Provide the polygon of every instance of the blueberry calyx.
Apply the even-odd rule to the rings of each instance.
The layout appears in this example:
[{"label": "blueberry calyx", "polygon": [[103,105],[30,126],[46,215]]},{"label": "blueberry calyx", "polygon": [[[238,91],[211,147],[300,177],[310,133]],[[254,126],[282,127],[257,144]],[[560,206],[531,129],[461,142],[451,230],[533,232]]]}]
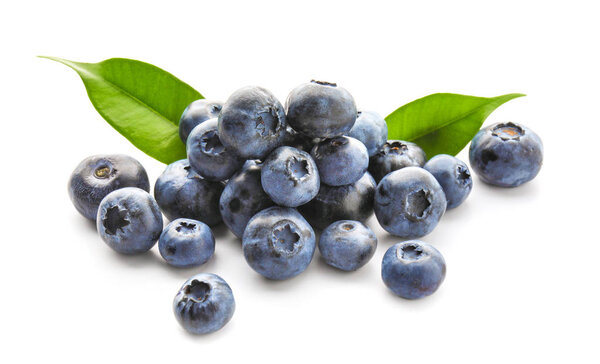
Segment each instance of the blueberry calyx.
[{"label": "blueberry calyx", "polygon": [[269,106],[264,110],[257,113],[255,125],[258,134],[263,137],[272,137],[280,130],[282,126],[281,121],[278,114],[280,110],[276,107]]},{"label": "blueberry calyx", "polygon": [[103,221],[103,225],[107,233],[111,235],[116,235],[117,230],[125,231],[122,229],[131,223],[127,218],[128,213],[127,210],[122,210],[117,206],[113,206],[107,209],[106,215]]},{"label": "blueberry calyx", "polygon": [[94,176],[97,178],[101,179],[105,179],[109,178],[111,174],[115,174],[113,173],[117,171],[113,171],[109,166],[104,165],[97,167],[94,172]]},{"label": "blueberry calyx", "polygon": [[286,171],[288,175],[296,184],[306,179],[310,176],[312,172],[312,168],[310,164],[305,158],[292,157],[287,160],[286,167]]},{"label": "blueberry calyx", "polygon": [[512,140],[519,141],[522,136],[524,136],[525,132],[520,126],[511,122],[506,123],[501,123],[494,127],[492,131],[492,135],[499,138],[503,141],[507,141]]},{"label": "blueberry calyx", "polygon": [[201,137],[200,143],[202,151],[206,154],[212,155],[216,156],[221,154],[225,151],[225,147],[222,144],[219,138],[216,130],[210,130]]},{"label": "blueberry calyx", "polygon": [[458,165],[456,169],[457,177],[460,182],[464,185],[468,184],[471,178],[471,175],[469,170],[465,166],[459,165]]},{"label": "blueberry calyx", "polygon": [[404,244],[398,248],[397,253],[398,258],[403,260],[410,261],[417,261],[423,259],[426,254],[421,246],[416,244]]},{"label": "blueberry calyx", "polygon": [[431,195],[430,191],[424,189],[420,189],[409,193],[406,197],[406,207],[407,217],[413,221],[417,221],[422,220],[428,216],[431,210],[432,206]]},{"label": "blueberry calyx", "polygon": [[197,280],[193,280],[190,284],[185,287],[183,291],[187,298],[190,300],[198,303],[206,301],[209,297],[211,292],[211,287],[208,283],[201,281]]},{"label": "blueberry calyx", "polygon": [[273,248],[281,254],[293,255],[300,250],[300,233],[298,227],[291,220],[281,220],[272,228],[271,241]]},{"label": "blueberry calyx", "polygon": [[197,225],[193,223],[183,222],[182,222],[174,229],[178,232],[182,234],[191,234],[196,230],[197,226]]},{"label": "blueberry calyx", "polygon": [[311,80],[311,83],[315,83],[323,86],[336,87],[337,87],[337,84],[335,83],[325,81],[313,80],[315,79]]}]

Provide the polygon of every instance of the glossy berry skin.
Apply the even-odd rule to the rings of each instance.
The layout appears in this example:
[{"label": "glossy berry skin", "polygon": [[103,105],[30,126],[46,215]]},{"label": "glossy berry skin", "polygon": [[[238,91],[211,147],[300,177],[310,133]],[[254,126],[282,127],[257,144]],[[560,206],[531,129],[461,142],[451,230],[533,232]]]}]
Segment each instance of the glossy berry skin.
[{"label": "glossy berry skin", "polygon": [[288,123],[295,130],[312,138],[331,138],[343,135],[350,131],[356,120],[357,111],[354,99],[348,91],[332,83],[313,80],[309,83],[302,84],[291,91],[288,97],[286,105]]},{"label": "glossy berry skin", "polygon": [[382,265],[382,278],[387,287],[398,296],[408,299],[418,299],[430,295],[436,291],[444,280],[446,273],[446,266],[444,258],[438,250],[429,244],[417,240],[413,240],[395,244],[387,250],[383,258]]},{"label": "glossy berry skin", "polygon": [[154,193],[156,200],[166,217],[170,220],[174,220],[180,218],[188,218],[201,221],[212,227],[222,221],[219,210],[219,199],[223,189],[223,184],[219,182],[208,181],[193,170],[190,165],[188,160],[184,159],[173,163],[167,166],[164,172],[160,175],[155,184]]},{"label": "glossy berry skin", "polygon": [[507,123],[497,123],[480,130],[472,140],[469,152],[470,164],[476,174],[486,183],[502,187],[515,187],[527,182],[536,177],[540,170],[543,162],[543,144],[538,135],[523,125],[509,122]]},{"label": "glossy berry skin", "polygon": [[473,183],[470,171],[466,164],[456,157],[444,154],[440,154],[432,158],[425,164],[423,168],[432,174],[440,184],[446,197],[447,203],[447,209],[451,209],[456,207],[463,203],[472,190]]},{"label": "glossy berry skin", "polygon": [[176,295],[173,302],[173,308],[176,319],[184,329],[193,334],[206,334],[217,331],[227,324],[233,316],[235,309],[235,301],[231,287],[220,276],[210,273],[201,273],[192,277],[185,282]]},{"label": "glossy berry skin", "polygon": [[317,228],[322,229],[334,222],[340,220],[350,220],[365,221],[372,215],[376,183],[369,173],[365,173],[359,180],[351,184],[342,186],[329,186],[322,183],[319,192],[315,198],[308,203],[299,207],[300,212],[308,219],[312,226]]},{"label": "glossy berry skin", "polygon": [[204,122],[213,118],[217,118],[223,106],[222,102],[213,100],[200,99],[195,101],[188,105],[182,114],[179,123],[179,135],[182,141],[186,143],[189,135],[195,127]]},{"label": "glossy berry skin", "polygon": [[405,238],[412,238],[424,236],[433,231],[444,213],[447,205],[446,198],[441,186],[432,174],[419,167],[404,167],[385,176],[378,185],[376,190],[374,210],[381,227],[391,234]]},{"label": "glossy berry skin", "polygon": [[146,252],[154,246],[162,231],[163,222],[159,207],[154,199],[147,191],[134,187],[127,187],[112,192],[103,199],[98,209],[97,222],[97,229],[100,236],[107,245],[117,252],[125,254],[136,254]]},{"label": "glossy berry skin", "polygon": [[352,184],[362,177],[367,170],[369,163],[369,158],[367,150],[363,143],[351,137],[343,136],[325,140],[315,145],[312,150],[311,154],[317,165],[322,183],[332,186],[338,186]]},{"label": "glossy berry skin", "polygon": [[187,154],[189,162],[193,169],[206,179],[212,181],[219,181],[226,180],[242,167],[244,160],[240,158],[228,149],[224,147],[219,138],[217,123],[217,119],[213,118],[204,122],[193,129],[188,138],[187,143]]},{"label": "glossy berry skin", "polygon": [[209,226],[199,221],[190,219],[177,219],[167,225],[160,236],[158,244],[161,256],[172,266],[183,268],[191,267],[204,264],[213,256],[215,248],[215,239]]},{"label": "glossy berry skin", "polygon": [[292,207],[296,207],[305,204],[314,198],[319,191],[320,185],[319,171],[315,162],[308,153],[292,147],[282,146],[273,151],[265,161],[262,168],[261,177],[261,181],[263,189],[275,203],[281,206]]},{"label": "glossy berry skin", "polygon": [[254,86],[248,86],[234,92],[225,103],[218,118],[218,130],[220,139],[224,146],[243,159],[264,159],[273,150],[282,144],[285,137],[287,124],[283,105],[266,89]]},{"label": "glossy berry skin", "polygon": [[146,171],[138,161],[131,157],[117,154],[118,155],[97,155],[88,157],[81,162],[79,164],[71,174],[68,185],[68,190],[72,203],[80,214],[89,219],[95,221],[97,216],[98,207],[103,198],[111,192],[124,187],[137,187],[146,191],[150,191],[148,177]]},{"label": "glossy berry skin", "polygon": [[245,228],[249,220],[260,211],[272,206],[274,203],[262,188],[261,177],[262,163],[255,161],[247,161],[241,170],[229,179],[220,198],[219,208],[224,222],[233,234],[241,239]]},{"label": "glossy berry skin", "polygon": [[378,183],[382,178],[389,173],[402,168],[411,166],[422,167],[426,161],[426,156],[424,151],[414,143],[398,140],[389,140],[384,145],[374,156],[370,158],[369,167],[369,171]]},{"label": "glossy berry skin", "polygon": [[308,223],[295,209],[275,206],[264,210],[255,215],[248,223],[243,235],[242,247],[245,259],[252,269],[269,279],[282,280],[291,278],[303,272],[311,262],[316,246],[315,234],[312,228]]},{"label": "glossy berry skin", "polygon": [[383,146],[386,143],[388,135],[388,130],[387,125],[383,117],[381,117],[378,113],[370,111],[358,111],[357,118],[355,123],[352,128],[346,135],[354,138],[362,142],[366,147],[368,151],[369,157],[374,156]]},{"label": "glossy berry skin", "polygon": [[327,264],[336,268],[346,271],[354,271],[363,266],[373,257],[377,246],[377,240],[376,236],[370,228],[358,221],[346,220],[342,220],[329,225],[321,234],[318,246],[321,255]]}]

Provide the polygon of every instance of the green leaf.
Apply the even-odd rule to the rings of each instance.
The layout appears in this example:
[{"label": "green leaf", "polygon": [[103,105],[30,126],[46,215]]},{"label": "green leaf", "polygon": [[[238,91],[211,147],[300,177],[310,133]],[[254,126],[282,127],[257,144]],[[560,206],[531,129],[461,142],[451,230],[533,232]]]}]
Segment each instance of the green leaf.
[{"label": "green leaf", "polygon": [[439,154],[445,154],[456,155],[468,144],[479,130],[487,117],[498,107],[508,101],[526,95],[515,93],[489,98],[446,93],[437,93],[418,99],[399,108],[386,117],[389,132],[388,138],[414,142],[424,150],[429,158]]},{"label": "green leaf", "polygon": [[52,57],[43,57],[65,64],[77,72],[83,81],[92,104],[105,120],[138,148],[150,156],[164,163],[170,163],[186,157],[185,146],[178,136],[178,125],[181,114],[187,105],[195,100],[203,98],[201,94],[171,74],[150,64],[134,60],[119,58],[108,59],[99,63],[80,63]]}]

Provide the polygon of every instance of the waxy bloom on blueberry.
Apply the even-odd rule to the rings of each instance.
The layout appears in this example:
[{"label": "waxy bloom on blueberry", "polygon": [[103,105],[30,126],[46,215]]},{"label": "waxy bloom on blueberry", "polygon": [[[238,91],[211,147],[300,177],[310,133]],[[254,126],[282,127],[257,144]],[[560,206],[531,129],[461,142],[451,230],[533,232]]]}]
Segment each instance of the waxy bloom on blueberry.
[{"label": "waxy bloom on blueberry", "polygon": [[424,151],[414,143],[398,140],[388,140],[383,146],[375,155],[370,158],[369,165],[369,171],[378,183],[388,173],[402,168],[411,166],[422,167],[426,161],[426,156]]},{"label": "waxy bloom on blueberry", "polygon": [[446,273],[446,266],[444,258],[439,251],[432,246],[417,240],[413,240],[395,244],[387,250],[383,258],[382,265],[382,278],[387,287],[398,296],[409,299],[417,299],[430,295],[436,291],[444,280]]},{"label": "waxy bloom on blueberry", "polygon": [[447,202],[442,188],[433,175],[422,168],[416,167],[407,167],[395,171],[385,176],[378,185],[376,189],[374,211],[381,226],[388,232],[399,237],[410,238],[420,237],[428,234],[435,228],[446,209]]},{"label": "waxy bloom on blueberry", "polygon": [[95,221],[97,216],[98,207],[103,198],[111,192],[124,187],[135,187],[140,188],[148,192],[150,188],[147,173],[141,164],[133,158],[125,155],[96,155],[87,158],[80,162],[71,175],[69,180],[68,189],[71,200],[75,207],[84,217]]},{"label": "waxy bloom on blueberry", "polygon": [[383,146],[386,142],[388,137],[388,129],[384,118],[377,113],[372,111],[358,111],[357,118],[352,128],[346,135],[354,138],[362,142],[366,147],[370,157],[374,156]]},{"label": "waxy bloom on blueberry", "polygon": [[218,131],[220,140],[226,148],[230,150],[242,159],[263,159],[273,150],[282,144],[286,135],[286,117],[283,105],[267,90],[261,87],[247,86],[234,92],[225,103],[218,118]]},{"label": "waxy bloom on blueberry", "polygon": [[509,122],[507,123],[497,123],[480,130],[471,143],[469,152],[470,164],[473,169],[484,182],[503,187],[515,187],[527,182],[536,177],[541,168],[543,160],[543,144],[538,135],[523,125]]},{"label": "waxy bloom on blueberry", "polygon": [[313,80],[309,83],[302,84],[291,91],[287,99],[286,106],[288,123],[295,130],[312,138],[330,138],[343,135],[351,130],[357,117],[357,111],[354,99],[349,92],[333,83]]},{"label": "waxy bloom on blueberry", "polygon": [[358,221],[346,220],[342,220],[329,225],[321,234],[318,246],[322,257],[327,264],[336,268],[346,271],[353,271],[365,265],[374,255],[377,245],[377,238],[373,231],[366,225]]},{"label": "waxy bloom on blueberry", "polygon": [[219,330],[229,322],[233,316],[235,309],[235,301],[231,287],[227,283],[227,282],[217,275],[209,273],[201,273],[192,277],[185,282],[176,295],[173,302],[173,308],[176,319],[184,329],[193,334],[207,334]]},{"label": "waxy bloom on blueberry", "polygon": [[244,232],[242,246],[245,259],[252,269],[269,279],[280,280],[291,278],[303,272],[311,262],[316,246],[315,234],[312,228],[300,214],[294,208],[272,207],[257,213],[248,223]]},{"label": "waxy bloom on blueberry", "polygon": [[457,158],[446,154],[440,154],[432,158],[425,164],[423,168],[432,174],[441,185],[447,200],[447,209],[451,209],[457,207],[465,200],[472,190],[473,182],[469,169],[466,164]]},{"label": "waxy bloom on blueberry", "polygon": [[167,166],[164,172],[160,175],[155,184],[154,193],[156,200],[166,217],[170,220],[174,220],[178,218],[189,218],[201,221],[211,226],[218,224],[221,220],[219,208],[219,199],[224,185],[220,182],[207,181],[190,167],[189,161],[185,159],[173,163]]},{"label": "waxy bloom on blueberry", "polygon": [[215,239],[209,226],[199,221],[190,219],[177,219],[168,224],[160,236],[158,245],[161,256],[171,265],[177,267],[190,267],[200,265],[206,263],[213,255],[215,248]]},{"label": "waxy bloom on blueberry", "polygon": [[100,236],[108,246],[120,253],[129,254],[143,253],[153,247],[160,236],[163,226],[162,216],[158,205],[149,193],[141,189],[133,187],[127,187],[112,192],[105,197],[99,206],[97,218],[97,229]]},{"label": "waxy bloom on blueberry", "polygon": [[289,207],[296,207],[305,204],[314,198],[319,191],[320,185],[319,171],[315,162],[309,154],[301,150],[292,147],[282,146],[273,151],[265,161],[262,168],[261,177],[261,182],[264,190],[276,204]]},{"label": "waxy bloom on blueberry", "polygon": [[242,167],[244,160],[240,158],[232,152],[223,146],[219,138],[217,123],[217,119],[215,118],[204,122],[193,129],[188,138],[187,143],[187,154],[189,162],[193,169],[206,179],[212,181],[219,181],[226,180]]},{"label": "waxy bloom on blueberry", "polygon": [[352,184],[362,177],[367,170],[369,162],[369,157],[366,147],[359,141],[351,137],[341,136],[325,140],[315,145],[311,151],[311,155],[314,159],[319,170],[320,177],[322,183],[332,186],[338,186]]}]

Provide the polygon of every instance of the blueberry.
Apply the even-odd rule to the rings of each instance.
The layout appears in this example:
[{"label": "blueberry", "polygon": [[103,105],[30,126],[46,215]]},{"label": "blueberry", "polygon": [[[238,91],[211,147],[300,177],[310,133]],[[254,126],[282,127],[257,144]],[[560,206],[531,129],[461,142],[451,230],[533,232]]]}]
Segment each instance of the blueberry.
[{"label": "blueberry", "polygon": [[241,170],[229,179],[221,195],[219,207],[224,222],[237,238],[242,238],[244,230],[249,220],[260,211],[272,206],[273,202],[267,194],[263,190],[261,182],[261,175],[262,163],[254,161],[247,161]]},{"label": "blueberry", "polygon": [[466,164],[457,158],[449,155],[441,154],[432,158],[425,164],[424,169],[431,173],[441,185],[447,200],[447,209],[451,209],[460,205],[467,197],[471,192],[473,184],[471,175],[469,169]]},{"label": "blueberry", "polygon": [[252,269],[269,279],[280,280],[291,278],[303,272],[311,262],[316,244],[314,231],[305,219],[294,208],[276,207],[271,207],[256,214],[248,223],[244,232],[242,246],[245,258]]},{"label": "blueberry", "polygon": [[131,157],[124,155],[96,155],[87,158],[80,162],[71,175],[68,184],[68,192],[73,204],[79,213],[90,220],[96,220],[98,207],[103,198],[111,192],[124,187],[138,187],[148,192],[150,190],[148,177],[146,171],[138,161]]},{"label": "blueberry", "polygon": [[441,186],[432,174],[419,167],[407,167],[388,174],[381,180],[376,189],[374,210],[380,225],[388,232],[399,237],[408,238],[420,237],[428,234],[435,228],[446,209],[446,198]]},{"label": "blueberry", "polygon": [[354,271],[363,266],[373,257],[377,246],[377,238],[371,229],[359,221],[345,220],[341,220],[329,225],[321,234],[318,246],[321,254],[327,264],[345,271]]},{"label": "blueberry", "polygon": [[385,175],[391,172],[402,168],[411,166],[422,167],[426,161],[426,156],[423,150],[414,143],[397,140],[389,140],[374,156],[370,158],[369,165],[369,171],[378,183]]},{"label": "blueberry", "polygon": [[357,111],[354,99],[348,91],[332,83],[313,80],[309,83],[302,84],[291,91],[288,97],[286,105],[288,123],[295,130],[312,138],[330,138],[343,135],[349,131],[355,123]]},{"label": "blueberry", "polygon": [[223,106],[221,102],[212,100],[201,99],[194,101],[188,105],[182,114],[179,123],[179,134],[182,141],[186,144],[190,132],[198,125],[210,119],[218,117],[219,113]]},{"label": "blueberry", "polygon": [[382,265],[382,278],[387,287],[393,291],[396,295],[408,299],[417,299],[430,295],[436,291],[444,280],[446,272],[446,266],[444,258],[438,250],[429,244],[417,240],[413,240],[395,244],[387,250],[383,258]]},{"label": "blueberry", "polygon": [[320,185],[319,171],[315,162],[309,154],[293,147],[284,146],[278,148],[271,153],[264,163],[261,174],[261,182],[264,190],[276,204],[289,207],[296,207],[304,204],[311,200],[317,195]]},{"label": "blueberry", "polygon": [[301,213],[308,219],[312,226],[322,229],[334,222],[340,220],[350,220],[365,221],[372,215],[376,183],[369,173],[365,173],[359,180],[350,185],[338,186],[329,186],[322,183],[319,192],[315,198],[306,204],[299,207]]},{"label": "blueberry", "polygon": [[189,162],[193,169],[206,179],[212,181],[219,181],[226,180],[242,167],[245,161],[223,146],[219,138],[217,123],[217,119],[213,118],[204,122],[193,129],[188,138],[187,145],[187,154]]},{"label": "blueberry", "polygon": [[219,199],[223,189],[223,184],[219,182],[208,181],[201,176],[192,169],[187,158],[173,163],[167,166],[164,172],[160,175],[155,184],[154,193],[156,199],[162,211],[169,220],[174,220],[178,218],[188,218],[201,221],[212,227],[222,221],[219,210]]},{"label": "blueberry", "polygon": [[209,273],[201,273],[192,277],[185,282],[176,295],[173,302],[173,308],[177,320],[184,329],[193,334],[206,334],[217,331],[227,324],[231,319],[235,310],[235,302],[232,290],[225,280],[217,275]]},{"label": "blueberry", "polygon": [[497,123],[480,130],[471,143],[469,153],[471,167],[479,176],[486,183],[503,187],[515,187],[534,179],[540,170],[543,160],[543,144],[538,135],[528,128],[519,124],[509,122],[507,123]]},{"label": "blueberry", "polygon": [[112,192],[105,197],[100,204],[97,217],[97,229],[100,236],[107,245],[119,253],[128,254],[134,254],[146,252],[154,246],[160,235],[163,227],[163,222],[159,207],[156,202],[148,192],[135,187],[127,187]]},{"label": "blueberry", "polygon": [[359,141],[351,137],[341,136],[322,141],[313,147],[311,154],[315,161],[319,170],[321,181],[326,184],[332,186],[338,186],[350,184],[355,182],[362,177],[367,170],[369,163],[368,153],[366,147]]},{"label": "blueberry", "polygon": [[346,135],[359,140],[365,145],[368,151],[369,157],[374,156],[383,146],[386,143],[388,135],[388,130],[387,125],[383,117],[381,117],[377,112],[367,111],[360,112],[359,110],[358,116],[354,125],[350,131]]},{"label": "blueberry", "polygon": [[190,219],[177,219],[168,224],[160,236],[159,241],[159,251],[162,257],[172,266],[185,268],[203,264],[207,262],[213,255],[215,248],[215,240],[211,230],[207,225],[199,221]]},{"label": "blueberry", "polygon": [[220,139],[224,146],[243,159],[263,159],[273,150],[283,143],[285,136],[287,123],[284,108],[274,95],[264,88],[253,86],[249,86],[238,90],[231,95],[224,105],[218,119],[218,129]]}]

